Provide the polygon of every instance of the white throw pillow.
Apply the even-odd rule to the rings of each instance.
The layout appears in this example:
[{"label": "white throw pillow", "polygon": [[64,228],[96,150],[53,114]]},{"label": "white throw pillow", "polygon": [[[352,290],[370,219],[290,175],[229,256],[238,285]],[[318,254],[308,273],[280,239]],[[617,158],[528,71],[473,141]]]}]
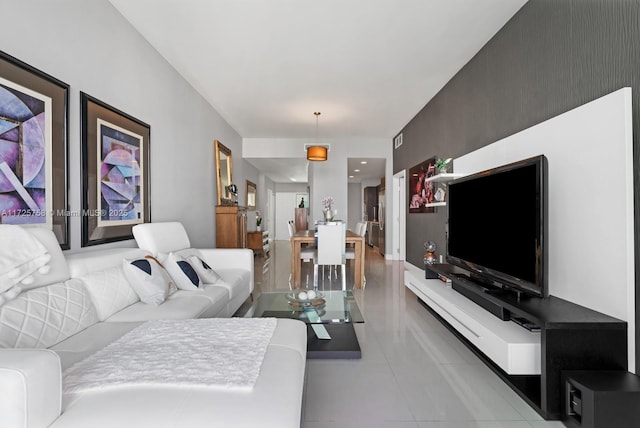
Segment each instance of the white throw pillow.
[{"label": "white throw pillow", "polygon": [[121,310],[139,301],[138,296],[127,279],[122,266],[116,266],[92,272],[91,272],[79,278],[83,283],[88,292],[95,307],[100,321],[104,321],[112,315]]},{"label": "white throw pillow", "polygon": [[133,260],[123,259],[123,266],[125,274],[130,284],[142,302],[149,304],[158,305],[164,302],[168,295],[175,291],[175,285],[162,265],[154,258],[150,256],[146,256],[145,258]]},{"label": "white throw pillow", "polygon": [[201,279],[203,283],[208,284],[214,284],[221,278],[206,262],[196,255],[192,255],[188,257],[187,256],[187,260],[195,270]]},{"label": "white throw pillow", "polygon": [[171,278],[179,289],[188,290],[196,290],[202,286],[202,282],[197,272],[191,264],[182,257],[171,252],[164,261],[164,265]]}]

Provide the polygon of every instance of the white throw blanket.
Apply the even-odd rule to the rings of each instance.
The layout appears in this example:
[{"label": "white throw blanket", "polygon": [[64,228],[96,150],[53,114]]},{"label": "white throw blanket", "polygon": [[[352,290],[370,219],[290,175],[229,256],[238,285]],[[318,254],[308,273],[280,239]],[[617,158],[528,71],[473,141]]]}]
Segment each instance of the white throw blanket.
[{"label": "white throw blanket", "polygon": [[32,274],[37,271],[41,274],[49,273],[49,266],[47,266],[51,258],[45,247],[31,234],[21,227],[16,225],[6,225],[0,224],[0,306],[6,301],[14,298],[23,290],[17,283],[29,284],[34,281]]},{"label": "white throw blanket", "polygon": [[267,346],[273,334],[276,324],[276,318],[214,318],[210,319],[148,321],[99,351],[74,365],[64,372],[64,393],[68,393],[135,385],[172,386],[185,386],[252,389],[258,377]]}]

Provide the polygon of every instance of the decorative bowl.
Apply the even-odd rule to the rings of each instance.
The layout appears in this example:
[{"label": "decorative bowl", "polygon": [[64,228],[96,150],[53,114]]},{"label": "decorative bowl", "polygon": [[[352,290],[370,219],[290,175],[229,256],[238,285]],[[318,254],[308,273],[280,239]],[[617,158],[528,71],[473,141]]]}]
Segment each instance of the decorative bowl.
[{"label": "decorative bowl", "polygon": [[[310,306],[316,307],[326,303],[325,299],[323,294],[319,292],[315,292],[315,296],[308,298],[306,292],[292,292],[285,295],[288,301],[290,306],[294,308],[302,308]],[[305,293],[301,296],[304,298],[300,298],[300,293]]]}]

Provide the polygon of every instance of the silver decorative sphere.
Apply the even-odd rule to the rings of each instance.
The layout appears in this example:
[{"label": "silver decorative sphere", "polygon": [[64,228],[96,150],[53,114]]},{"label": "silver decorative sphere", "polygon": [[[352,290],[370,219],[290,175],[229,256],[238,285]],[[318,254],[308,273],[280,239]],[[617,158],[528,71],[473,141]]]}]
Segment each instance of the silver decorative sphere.
[{"label": "silver decorative sphere", "polygon": [[436,248],[436,243],[432,241],[428,241],[424,243],[424,247],[426,251],[425,256],[424,254],[423,262],[426,264],[432,264],[437,263],[437,257],[435,252]]},{"label": "silver decorative sphere", "polygon": [[431,241],[428,241],[424,243],[424,249],[430,252],[435,252],[437,247],[435,242]]}]

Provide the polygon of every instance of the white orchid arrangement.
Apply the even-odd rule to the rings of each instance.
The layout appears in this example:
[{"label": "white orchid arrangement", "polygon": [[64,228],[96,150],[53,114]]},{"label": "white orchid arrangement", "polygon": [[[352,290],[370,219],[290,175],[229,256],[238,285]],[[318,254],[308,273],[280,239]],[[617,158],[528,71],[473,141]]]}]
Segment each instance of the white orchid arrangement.
[{"label": "white orchid arrangement", "polygon": [[257,226],[261,226],[262,219],[260,211],[256,211],[256,224]]},{"label": "white orchid arrangement", "polygon": [[331,210],[333,205],[334,199],[332,196],[326,196],[321,199],[321,203],[323,207],[324,210]]}]

